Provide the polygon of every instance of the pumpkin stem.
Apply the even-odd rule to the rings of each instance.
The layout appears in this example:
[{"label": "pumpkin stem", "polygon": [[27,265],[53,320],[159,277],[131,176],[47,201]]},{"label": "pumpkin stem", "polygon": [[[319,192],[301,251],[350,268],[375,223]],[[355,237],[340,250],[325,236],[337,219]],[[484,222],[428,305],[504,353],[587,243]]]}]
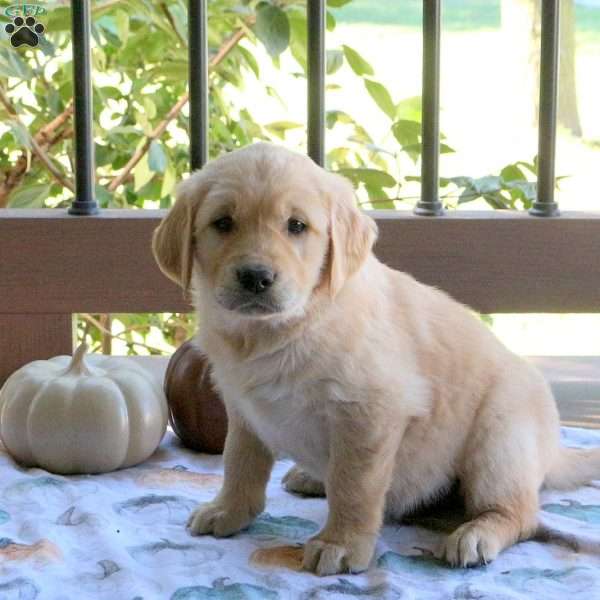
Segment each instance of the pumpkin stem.
[{"label": "pumpkin stem", "polygon": [[91,375],[92,374],[84,359],[84,357],[88,349],[87,343],[83,342],[76,350],[74,353],[71,361],[64,374],[76,373],[75,374]]}]

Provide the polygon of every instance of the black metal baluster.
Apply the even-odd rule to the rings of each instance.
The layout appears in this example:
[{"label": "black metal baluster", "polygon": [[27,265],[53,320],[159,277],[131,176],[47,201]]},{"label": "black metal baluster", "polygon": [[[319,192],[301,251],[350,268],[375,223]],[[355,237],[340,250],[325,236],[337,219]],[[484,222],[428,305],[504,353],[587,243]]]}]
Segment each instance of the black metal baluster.
[{"label": "black metal baluster", "polygon": [[535,216],[555,216],[559,214],[558,204],[554,201],[555,183],[556,126],[557,118],[559,31],[559,22],[560,4],[559,0],[542,0],[541,5],[541,48],[540,71],[539,122],[538,132],[537,197],[528,214]]},{"label": "black metal baluster", "polygon": [[423,216],[435,216],[443,213],[443,207],[439,199],[439,135],[440,46],[441,16],[440,0],[423,0],[423,66],[422,89],[422,148],[421,181],[421,197],[414,210],[415,214]]},{"label": "black metal baluster", "polygon": [[90,0],[72,0],[72,43],[73,65],[74,95],[74,130],[75,196],[67,213],[74,215],[92,215],[100,212],[95,197],[95,165],[93,131],[93,107],[92,100],[90,39],[91,35],[90,8]]},{"label": "black metal baluster", "polygon": [[189,0],[189,23],[188,27],[189,63],[189,90],[190,98],[189,105],[190,139],[191,151],[190,162],[192,171],[202,168],[208,159],[209,100],[208,89],[208,79],[207,0]]},{"label": "black metal baluster", "polygon": [[308,65],[308,155],[318,164],[324,167],[325,161],[325,38],[325,0],[307,0]]}]

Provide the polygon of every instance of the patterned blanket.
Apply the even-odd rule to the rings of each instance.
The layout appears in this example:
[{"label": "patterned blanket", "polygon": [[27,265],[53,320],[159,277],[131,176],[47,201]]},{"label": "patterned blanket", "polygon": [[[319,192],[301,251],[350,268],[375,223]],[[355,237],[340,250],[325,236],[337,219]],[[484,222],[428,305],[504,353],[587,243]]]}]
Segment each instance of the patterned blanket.
[{"label": "patterned blanket", "polygon": [[[304,499],[285,493],[279,482],[291,463],[279,460],[269,485],[267,510],[245,531],[229,539],[190,536],[184,528],[189,513],[198,502],[211,499],[222,482],[222,458],[194,453],[181,447],[173,433],[169,430],[156,453],[140,466],[103,475],[61,477],[39,469],[22,469],[3,450],[0,454],[0,599],[41,600],[105,599],[109,600],[160,599],[181,600],[342,599],[363,598],[432,600],[453,599],[504,600],[521,598],[547,600],[600,599],[600,489],[592,485],[573,492],[543,492],[540,539],[517,544],[485,568],[452,569],[433,557],[432,551],[449,525],[443,516],[431,516],[416,524],[385,526],[370,570],[362,575],[318,577],[300,570],[301,543],[320,529],[328,509],[324,499]],[[563,429],[564,443],[579,446],[600,445],[600,431]]]}]

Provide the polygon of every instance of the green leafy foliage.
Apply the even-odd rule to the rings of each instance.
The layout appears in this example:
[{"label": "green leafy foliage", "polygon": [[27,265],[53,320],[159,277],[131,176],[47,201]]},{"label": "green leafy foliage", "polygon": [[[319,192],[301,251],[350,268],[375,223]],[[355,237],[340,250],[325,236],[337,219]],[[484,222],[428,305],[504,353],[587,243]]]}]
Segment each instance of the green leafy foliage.
[{"label": "green leafy foliage", "polygon": [[360,76],[367,75],[373,75],[374,71],[371,65],[355,50],[348,46],[344,45],[342,47],[343,52],[348,63],[356,75]]},{"label": "green leafy foliage", "polygon": [[254,29],[256,34],[259,39],[265,46],[272,57],[276,58],[288,47],[290,39],[290,25],[286,14],[280,7],[266,3],[261,3],[258,8],[256,15],[256,21]]},{"label": "green leafy foliage", "polygon": [[50,184],[29,184],[31,185],[22,186],[13,193],[10,200],[9,208],[42,208],[46,197],[49,195],[51,186]]},{"label": "green leafy foliage", "polygon": [[366,89],[379,108],[391,119],[393,119],[396,111],[394,103],[386,87],[382,84],[376,81],[365,78],[364,82]]},{"label": "green leafy foliage", "polygon": [[338,172],[348,178],[357,186],[361,183],[377,188],[387,188],[394,187],[397,182],[393,177],[384,171],[374,169],[362,168],[357,168],[353,169],[340,169]]}]

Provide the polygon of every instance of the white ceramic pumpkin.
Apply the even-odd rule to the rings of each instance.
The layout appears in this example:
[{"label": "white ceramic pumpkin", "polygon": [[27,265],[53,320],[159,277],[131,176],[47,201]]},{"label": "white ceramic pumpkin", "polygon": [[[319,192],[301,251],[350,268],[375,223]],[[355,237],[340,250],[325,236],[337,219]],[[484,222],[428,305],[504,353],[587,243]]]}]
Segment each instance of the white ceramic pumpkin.
[{"label": "white ceramic pumpkin", "polygon": [[88,347],[83,343],[72,356],[61,356],[29,363],[12,374],[0,390],[0,436],[6,448],[17,461],[27,466],[38,466],[55,473],[68,474],[106,472],[135,465],[149,457],[159,445],[167,427],[168,411],[165,395],[158,381],[137,364],[99,355],[84,356]]}]

